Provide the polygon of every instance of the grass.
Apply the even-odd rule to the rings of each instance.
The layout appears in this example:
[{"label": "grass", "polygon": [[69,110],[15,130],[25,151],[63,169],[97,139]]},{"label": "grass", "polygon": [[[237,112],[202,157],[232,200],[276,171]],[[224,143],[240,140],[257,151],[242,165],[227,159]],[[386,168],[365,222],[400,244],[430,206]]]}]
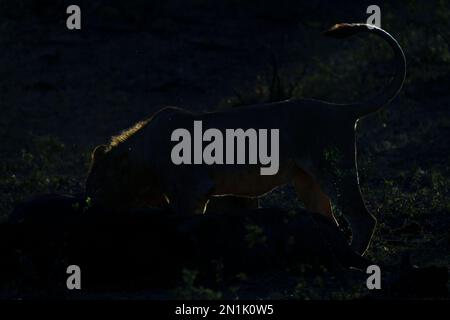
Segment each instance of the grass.
[{"label": "grass", "polygon": [[34,194],[57,192],[77,193],[81,191],[83,187],[83,179],[87,166],[87,155],[80,152],[77,148],[66,145],[56,138],[51,136],[38,136],[30,135],[28,144],[23,146],[18,152],[7,157],[3,155],[3,160],[0,164],[0,189],[2,193],[0,200],[0,219],[5,219],[8,212],[13,208],[14,204]]}]

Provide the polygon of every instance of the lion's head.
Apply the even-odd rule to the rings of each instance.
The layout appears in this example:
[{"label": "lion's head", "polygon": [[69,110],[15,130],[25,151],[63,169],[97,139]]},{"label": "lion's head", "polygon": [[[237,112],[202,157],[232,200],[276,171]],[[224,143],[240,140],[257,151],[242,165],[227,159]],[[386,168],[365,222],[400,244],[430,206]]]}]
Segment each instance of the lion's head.
[{"label": "lion's head", "polygon": [[132,200],[132,196],[133,192],[130,188],[130,176],[127,153],[119,152],[116,148],[112,149],[108,146],[104,145],[100,145],[95,148],[92,154],[90,168],[86,183],[86,197],[90,198],[93,204],[97,204],[105,207],[118,209],[128,206]]}]

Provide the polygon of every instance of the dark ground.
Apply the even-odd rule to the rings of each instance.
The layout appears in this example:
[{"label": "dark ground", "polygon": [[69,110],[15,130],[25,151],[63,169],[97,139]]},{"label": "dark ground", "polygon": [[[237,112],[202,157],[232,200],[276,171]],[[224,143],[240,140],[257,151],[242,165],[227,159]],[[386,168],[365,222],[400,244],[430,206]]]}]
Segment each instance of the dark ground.
[{"label": "dark ground", "polygon": [[[176,0],[154,2],[136,1],[126,4],[116,1],[82,3],[82,31],[70,32],[65,27],[65,1],[0,1],[0,140],[0,219],[5,219],[15,203],[34,194],[46,192],[80,192],[82,188],[87,169],[89,153],[95,145],[105,142],[109,137],[165,105],[175,105],[196,110],[212,110],[237,105],[236,90],[248,102],[266,101],[269,94],[271,75],[270,54],[276,55],[284,89],[294,85],[293,96],[317,98],[339,102],[354,101],[381,88],[391,75],[390,52],[386,46],[371,38],[360,37],[346,41],[329,40],[320,34],[335,22],[365,22],[367,5],[352,2],[310,1],[303,3],[290,0],[257,2],[228,0],[219,5],[203,0],[196,0],[188,4]],[[360,122],[358,129],[359,170],[363,193],[369,209],[377,216],[379,223],[368,257],[385,264],[397,264],[402,253],[410,252],[414,263],[424,265],[450,266],[449,142],[450,130],[450,98],[448,88],[450,77],[450,53],[448,48],[450,16],[449,4],[441,1],[407,1],[396,5],[380,3],[383,27],[398,39],[407,56],[408,74],[403,92],[386,110]],[[264,297],[324,299],[359,297],[361,289],[326,289],[328,276],[323,280],[308,277],[296,279],[295,289],[286,291],[282,280],[272,281],[274,290],[260,294]],[[287,187],[266,196],[262,204],[269,206],[295,207],[300,205]],[[155,298],[153,292],[117,294],[113,297]],[[177,291],[181,296],[196,297],[205,291]]]}]

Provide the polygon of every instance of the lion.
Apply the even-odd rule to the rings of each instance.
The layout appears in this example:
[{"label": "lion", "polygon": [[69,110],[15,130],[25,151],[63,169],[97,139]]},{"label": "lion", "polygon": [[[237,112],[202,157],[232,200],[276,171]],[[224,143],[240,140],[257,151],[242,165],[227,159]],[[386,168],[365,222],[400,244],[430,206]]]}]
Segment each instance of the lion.
[{"label": "lion", "polygon": [[[277,187],[290,183],[294,185],[298,197],[308,210],[322,214],[337,223],[332,211],[331,202],[340,208],[352,231],[351,247],[360,254],[364,254],[369,244],[376,226],[376,218],[367,210],[359,185],[356,159],[355,130],[358,120],[383,108],[398,95],[403,85],[406,73],[406,61],[402,48],[392,36],[381,28],[365,24],[343,24],[335,25],[324,33],[329,37],[343,38],[362,32],[378,35],[389,44],[395,53],[396,73],[386,89],[377,95],[364,101],[350,104],[340,104],[310,99],[291,99],[278,102],[246,106],[217,112],[195,113],[175,107],[166,107],[111,140],[109,144],[96,147],[92,155],[92,162],[86,184],[86,194],[96,203],[114,208],[168,204],[176,214],[191,214],[204,212],[209,199],[215,196],[235,196],[253,199],[265,194]],[[202,120],[204,128],[216,128],[222,131],[228,128],[258,129],[279,128],[279,171],[273,175],[260,175],[258,166],[245,164],[215,165],[174,165],[171,160],[171,133],[178,128],[190,128],[194,120]]]}]

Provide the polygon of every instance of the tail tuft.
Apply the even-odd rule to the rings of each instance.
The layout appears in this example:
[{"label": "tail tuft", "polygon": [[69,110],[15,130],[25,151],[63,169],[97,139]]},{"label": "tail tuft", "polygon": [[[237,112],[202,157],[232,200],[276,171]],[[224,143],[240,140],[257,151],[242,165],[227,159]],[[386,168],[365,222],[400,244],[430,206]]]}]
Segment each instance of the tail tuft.
[{"label": "tail tuft", "polygon": [[340,24],[336,24],[328,30],[324,32],[324,35],[335,38],[345,38],[353,35],[363,30],[363,29],[367,29],[367,25],[358,23],[353,24],[345,23],[338,23]]}]

